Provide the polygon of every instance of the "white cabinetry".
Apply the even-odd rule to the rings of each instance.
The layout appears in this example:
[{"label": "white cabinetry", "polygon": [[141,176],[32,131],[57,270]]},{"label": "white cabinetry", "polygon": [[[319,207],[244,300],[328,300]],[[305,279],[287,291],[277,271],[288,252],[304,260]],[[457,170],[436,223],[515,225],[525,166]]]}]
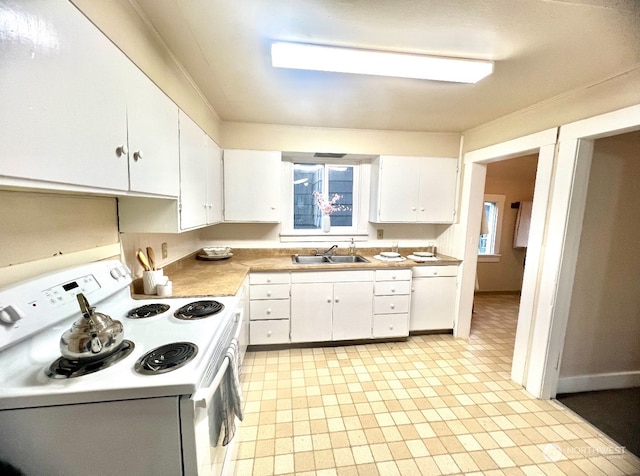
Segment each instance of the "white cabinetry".
[{"label": "white cabinetry", "polygon": [[450,223],[454,222],[457,173],[457,158],[398,156],[379,156],[372,164],[372,181],[370,201],[370,222],[422,223]]},{"label": "white cabinetry", "polygon": [[259,272],[250,274],[250,345],[256,345],[289,343],[290,304],[290,280],[289,273],[282,272],[278,273]]},{"label": "white cabinetry", "polygon": [[456,304],[457,278],[457,266],[451,265],[444,266],[417,266],[413,268],[413,273],[410,326],[410,331],[433,330],[452,329],[454,324]]},{"label": "white cabinetry", "polygon": [[127,155],[119,153],[127,143],[126,106],[122,80],[122,67],[124,55],[68,1],[35,0],[27,2],[11,2],[2,8],[3,22],[0,45],[1,70],[0,77],[0,183],[9,183],[4,177],[42,181],[57,184],[68,184],[123,191],[129,190]]},{"label": "white cabinetry", "polygon": [[379,338],[407,336],[409,332],[409,316],[411,297],[411,283],[412,273],[410,269],[391,269],[387,270],[376,270],[375,275],[375,287],[373,329],[373,338]]},{"label": "white cabinetry", "polygon": [[185,114],[180,112],[180,229],[185,230],[199,227],[206,224],[207,208],[207,188],[206,179],[204,175],[207,169],[206,165],[207,161],[206,136],[199,126]]},{"label": "white cabinetry", "polygon": [[357,271],[297,272],[292,274],[291,297],[291,342],[314,342],[371,338],[373,299],[373,282],[374,272],[366,269]]},{"label": "white cabinetry", "polygon": [[281,183],[281,153],[274,151],[232,150],[224,150],[223,160],[224,164],[224,220],[230,222],[280,222]]},{"label": "white cabinetry", "polygon": [[128,192],[177,197],[179,192],[178,173],[178,107],[68,1],[55,2],[38,0],[16,3],[16,8],[6,7],[9,25],[30,25],[33,30],[15,27],[3,32],[0,47],[2,70],[0,77],[0,144],[0,184],[49,189],[92,191],[97,193]]},{"label": "white cabinetry", "polygon": [[129,187],[132,192],[150,193],[160,195],[177,197],[179,193],[179,156],[178,133],[178,107],[134,65],[129,63],[126,85],[127,89],[127,111],[129,174]]},{"label": "white cabinetry", "polygon": [[179,117],[179,146],[180,154],[179,173],[180,195],[179,200],[136,197],[120,197],[118,202],[119,212],[119,226],[121,232],[158,233],[174,233],[218,223],[222,220],[222,165],[221,150],[215,142],[208,137],[202,129],[180,110]]}]

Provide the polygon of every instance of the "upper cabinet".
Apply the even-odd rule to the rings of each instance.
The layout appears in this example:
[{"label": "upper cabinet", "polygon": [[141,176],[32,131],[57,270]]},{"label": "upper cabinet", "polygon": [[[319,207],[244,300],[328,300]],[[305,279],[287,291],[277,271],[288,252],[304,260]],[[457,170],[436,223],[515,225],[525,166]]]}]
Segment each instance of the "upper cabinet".
[{"label": "upper cabinet", "polygon": [[2,7],[2,12],[9,25],[24,25],[0,32],[0,56],[2,63],[0,78],[0,140],[3,146],[0,155],[0,184],[74,190],[74,186],[93,189],[98,193],[137,193],[168,196],[178,196],[178,108],[119,50],[68,1],[35,0],[28,2],[10,1]]},{"label": "upper cabinet", "polygon": [[21,25],[21,27],[7,28],[0,32],[0,56],[2,64],[0,78],[0,140],[2,147],[0,154],[0,176],[127,191],[128,185],[127,142],[126,105],[120,77],[123,54],[75,8],[67,1],[38,0],[26,2],[10,1],[1,7],[5,25]]},{"label": "upper cabinet", "polygon": [[409,223],[450,223],[454,222],[458,160],[454,158],[399,156],[380,156],[373,161],[371,175],[370,222]]},{"label": "upper cabinet", "polygon": [[181,230],[200,227],[222,222],[222,156],[221,149],[187,116],[181,112],[180,117],[180,216]]},{"label": "upper cabinet", "polygon": [[179,117],[179,172],[176,172],[176,180],[179,176],[180,191],[179,199],[149,198],[143,197],[122,197],[118,198],[119,226],[121,232],[157,233],[176,233],[222,222],[222,152],[219,146],[192,120],[180,110]]},{"label": "upper cabinet", "polygon": [[128,144],[130,191],[178,197],[180,191],[179,176],[178,135],[178,107],[132,63],[128,63],[129,69],[126,80]]},{"label": "upper cabinet", "polygon": [[263,151],[230,149],[224,150],[223,159],[224,183],[224,222],[280,222],[281,184],[281,152],[275,151]]}]

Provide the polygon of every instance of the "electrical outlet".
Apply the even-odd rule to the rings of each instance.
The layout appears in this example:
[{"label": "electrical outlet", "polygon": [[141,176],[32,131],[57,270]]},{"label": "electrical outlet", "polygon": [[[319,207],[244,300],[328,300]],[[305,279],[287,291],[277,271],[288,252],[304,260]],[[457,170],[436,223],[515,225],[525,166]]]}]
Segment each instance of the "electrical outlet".
[{"label": "electrical outlet", "polygon": [[384,230],[382,229],[377,229],[377,239],[383,239],[384,234]]},{"label": "electrical outlet", "polygon": [[167,259],[168,255],[168,244],[165,242],[161,244],[162,259]]}]

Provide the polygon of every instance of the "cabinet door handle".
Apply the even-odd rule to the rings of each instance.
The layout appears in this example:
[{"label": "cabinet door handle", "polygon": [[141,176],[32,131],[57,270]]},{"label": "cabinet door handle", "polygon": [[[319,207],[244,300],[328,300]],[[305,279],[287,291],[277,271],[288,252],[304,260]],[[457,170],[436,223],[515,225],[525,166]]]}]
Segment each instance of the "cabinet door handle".
[{"label": "cabinet door handle", "polygon": [[126,145],[122,145],[118,147],[117,146],[116,152],[118,156],[123,156],[128,154],[128,149]]},{"label": "cabinet door handle", "polygon": [[327,298],[327,303],[331,303],[332,301],[332,299],[331,298]]},{"label": "cabinet door handle", "polygon": [[134,152],[133,156],[135,161],[141,160],[143,157],[143,153],[140,149],[139,151]]},{"label": "cabinet door handle", "polygon": [[339,302],[339,298],[337,296],[335,299],[336,304],[337,303]]}]

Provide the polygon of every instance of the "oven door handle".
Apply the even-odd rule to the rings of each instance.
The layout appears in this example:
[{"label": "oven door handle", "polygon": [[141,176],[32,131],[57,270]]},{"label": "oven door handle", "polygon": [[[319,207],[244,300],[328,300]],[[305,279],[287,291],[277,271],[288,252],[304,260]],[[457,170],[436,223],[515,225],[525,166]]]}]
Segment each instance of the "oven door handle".
[{"label": "oven door handle", "polygon": [[[195,392],[193,399],[195,402],[196,407],[206,408],[221,383],[224,376],[230,363],[230,359],[228,355],[225,355],[224,359],[220,368],[216,374],[211,384],[208,388],[201,389]],[[234,318],[236,326],[234,338],[237,341],[241,333],[242,311],[235,311]]]},{"label": "oven door handle", "polygon": [[196,407],[205,408],[212,399],[217,389],[220,385],[230,363],[230,357],[225,356],[221,366],[214,378],[210,386],[196,391],[193,397]]}]

